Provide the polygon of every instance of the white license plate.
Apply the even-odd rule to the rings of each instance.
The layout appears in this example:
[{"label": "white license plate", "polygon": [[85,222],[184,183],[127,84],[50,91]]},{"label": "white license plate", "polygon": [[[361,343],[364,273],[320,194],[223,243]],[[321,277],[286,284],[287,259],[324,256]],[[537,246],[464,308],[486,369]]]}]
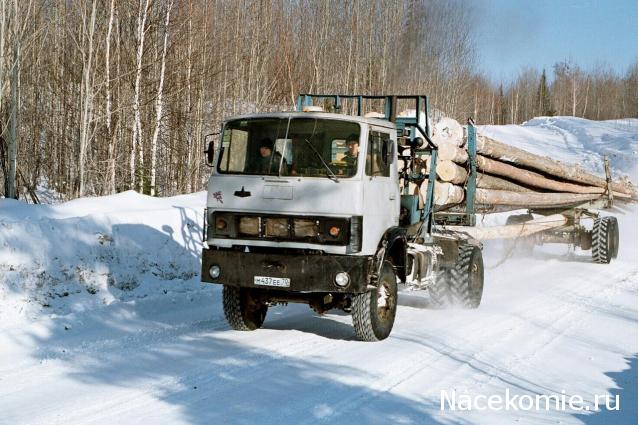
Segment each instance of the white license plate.
[{"label": "white license plate", "polygon": [[290,287],[290,279],[288,278],[266,277],[262,276],[254,276],[254,284],[263,286],[286,287]]}]

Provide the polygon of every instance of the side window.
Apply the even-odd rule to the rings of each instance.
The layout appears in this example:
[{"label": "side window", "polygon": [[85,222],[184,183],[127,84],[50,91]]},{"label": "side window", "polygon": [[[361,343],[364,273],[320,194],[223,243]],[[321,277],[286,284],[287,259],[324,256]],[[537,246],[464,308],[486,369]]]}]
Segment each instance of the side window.
[{"label": "side window", "polygon": [[223,149],[220,164],[221,171],[228,172],[243,172],[246,164],[248,140],[248,133],[245,131],[234,129],[228,129],[223,133],[222,144]]},{"label": "side window", "polygon": [[392,145],[389,134],[376,131],[370,131],[368,139],[368,148],[366,162],[366,175],[371,176],[377,176],[390,177],[390,166],[393,157],[391,153]]}]

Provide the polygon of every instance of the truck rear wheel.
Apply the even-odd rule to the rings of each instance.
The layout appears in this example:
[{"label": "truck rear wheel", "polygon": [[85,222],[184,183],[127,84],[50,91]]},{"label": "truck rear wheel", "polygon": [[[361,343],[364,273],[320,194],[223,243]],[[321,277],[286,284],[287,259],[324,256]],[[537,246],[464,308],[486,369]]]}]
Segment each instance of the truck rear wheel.
[{"label": "truck rear wheel", "polygon": [[435,306],[442,308],[459,306],[457,307],[468,308],[474,309],[479,306],[482,298],[484,277],[484,268],[481,250],[477,247],[470,245],[460,245],[459,252],[457,260],[454,266],[441,274],[430,288],[429,292]]},{"label": "truck rear wheel", "polygon": [[251,331],[259,328],[263,325],[269,305],[263,303],[253,296],[253,291],[249,288],[243,288],[225,285],[223,289],[223,308],[225,317],[228,323],[234,330],[245,331]]},{"label": "truck rear wheel", "polygon": [[354,330],[358,338],[363,341],[379,341],[388,337],[392,330],[396,314],[397,304],[397,283],[394,269],[389,261],[384,261],[378,281],[378,283],[375,289],[364,293],[355,295],[352,301],[352,313]]},{"label": "truck rear wheel", "polygon": [[611,259],[617,257],[619,245],[619,229],[617,219],[614,217],[609,216],[595,219],[592,231],[592,258],[595,263],[605,264],[610,263]]}]

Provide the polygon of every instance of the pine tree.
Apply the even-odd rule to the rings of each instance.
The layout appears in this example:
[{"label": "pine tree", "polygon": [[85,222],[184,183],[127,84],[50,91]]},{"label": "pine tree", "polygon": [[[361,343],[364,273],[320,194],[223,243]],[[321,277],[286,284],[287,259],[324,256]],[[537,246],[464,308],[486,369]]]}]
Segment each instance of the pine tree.
[{"label": "pine tree", "polygon": [[507,108],[502,82],[499,86],[498,104],[497,119],[497,124],[502,125],[506,124]]},{"label": "pine tree", "polygon": [[555,115],[555,110],[553,110],[551,103],[548,85],[547,85],[545,69],[543,69],[537,93],[537,103],[539,110],[539,115],[544,116],[551,116]]}]

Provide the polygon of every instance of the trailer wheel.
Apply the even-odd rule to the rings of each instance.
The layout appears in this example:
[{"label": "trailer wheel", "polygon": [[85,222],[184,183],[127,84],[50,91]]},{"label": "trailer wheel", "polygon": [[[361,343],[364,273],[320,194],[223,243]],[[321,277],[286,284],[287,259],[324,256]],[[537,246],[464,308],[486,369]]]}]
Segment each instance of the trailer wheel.
[{"label": "trailer wheel", "polygon": [[595,219],[592,231],[592,258],[595,263],[605,264],[610,263],[611,259],[617,257],[619,246],[619,229],[617,219],[614,217],[609,216]]},{"label": "trailer wheel", "polygon": [[460,245],[457,261],[453,267],[447,270],[439,276],[429,291],[434,305],[441,308],[454,307],[468,308],[473,309],[479,306],[482,298],[484,278],[484,268],[481,250],[477,247],[470,245]]},{"label": "trailer wheel", "polygon": [[612,228],[612,237],[613,235],[612,241],[613,239],[612,259],[616,259],[618,255],[619,247],[619,226],[616,217],[609,217],[610,219],[610,225]]},{"label": "trailer wheel", "polygon": [[379,341],[388,337],[392,330],[396,314],[397,304],[397,284],[395,271],[391,263],[386,260],[383,264],[376,289],[360,294],[353,295],[352,304],[352,314],[354,330],[359,340],[366,341]]},{"label": "trailer wheel", "polygon": [[262,326],[269,306],[254,298],[253,291],[249,288],[243,288],[225,285],[223,289],[223,308],[225,317],[228,323],[234,330],[245,331],[250,331],[258,329]]}]

